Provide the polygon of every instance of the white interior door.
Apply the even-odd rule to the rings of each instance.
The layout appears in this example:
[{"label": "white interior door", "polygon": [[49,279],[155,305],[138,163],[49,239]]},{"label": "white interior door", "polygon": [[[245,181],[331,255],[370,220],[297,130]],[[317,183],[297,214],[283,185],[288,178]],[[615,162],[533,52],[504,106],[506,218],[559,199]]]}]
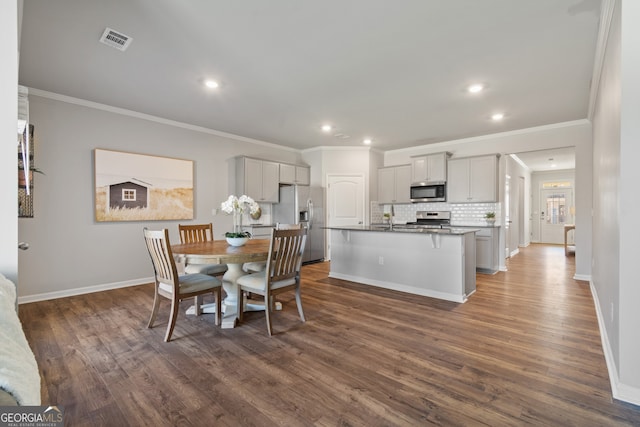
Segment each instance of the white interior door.
[{"label": "white interior door", "polygon": [[510,197],[509,212],[510,242],[509,244],[510,252],[509,256],[513,256],[519,252],[519,239],[520,233],[519,210],[520,197],[519,194],[520,188],[519,183],[520,179],[516,178],[510,184],[510,190],[511,194]]},{"label": "white interior door", "polygon": [[510,175],[505,175],[505,211],[504,226],[505,240],[504,238],[505,248],[504,257],[508,259],[511,255],[511,227],[512,222],[511,215],[512,210],[511,207],[512,200],[511,187],[511,179]]},{"label": "white interior door", "polygon": [[518,245],[524,247],[526,244],[526,228],[525,205],[525,177],[520,176],[518,180],[518,227],[519,231],[518,236]]},{"label": "white interior door", "polygon": [[540,217],[540,239],[541,243],[564,244],[564,224],[573,224],[573,219],[570,214],[570,208],[573,204],[573,193],[572,189],[547,189],[541,190],[540,205],[541,212]]},{"label": "white interior door", "polygon": [[[360,175],[329,175],[327,181],[327,211],[328,215],[327,222],[329,226],[360,225],[364,224],[365,211],[364,209],[365,203],[364,176]],[[331,260],[331,251],[330,232],[327,237],[327,257]]]}]

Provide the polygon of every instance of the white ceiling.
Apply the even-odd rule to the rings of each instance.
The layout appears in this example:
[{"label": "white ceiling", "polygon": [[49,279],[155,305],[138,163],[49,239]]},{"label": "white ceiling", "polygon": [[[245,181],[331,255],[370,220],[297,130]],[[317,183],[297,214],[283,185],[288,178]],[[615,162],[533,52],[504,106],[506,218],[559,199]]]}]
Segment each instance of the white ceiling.
[{"label": "white ceiling", "polygon": [[[231,1],[195,0],[26,0],[24,6],[21,39],[19,83],[26,86],[268,142],[301,149],[319,146],[361,146],[363,137],[372,137],[374,149],[389,150],[587,118],[590,90],[600,11],[600,0],[404,0],[395,3],[388,0],[253,0]],[[106,26],[134,38],[125,53],[98,42]],[[333,132],[351,136],[344,139],[320,132],[320,125],[327,122],[336,126]],[[466,85],[477,82],[487,85],[485,92],[474,95],[465,92]],[[222,84],[217,90],[207,90],[202,84],[205,78],[214,78]],[[507,115],[501,123],[492,122],[489,115],[500,110]]]}]

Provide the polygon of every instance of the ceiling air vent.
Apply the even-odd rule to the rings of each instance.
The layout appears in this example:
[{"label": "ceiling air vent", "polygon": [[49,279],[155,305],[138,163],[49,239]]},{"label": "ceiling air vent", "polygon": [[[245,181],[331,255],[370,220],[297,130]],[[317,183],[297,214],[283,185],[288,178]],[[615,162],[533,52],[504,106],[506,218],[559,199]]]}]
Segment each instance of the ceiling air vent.
[{"label": "ceiling air vent", "polygon": [[123,34],[112,29],[107,27],[101,37],[100,40],[102,43],[115,48],[122,51],[125,51],[133,40],[132,38]]}]

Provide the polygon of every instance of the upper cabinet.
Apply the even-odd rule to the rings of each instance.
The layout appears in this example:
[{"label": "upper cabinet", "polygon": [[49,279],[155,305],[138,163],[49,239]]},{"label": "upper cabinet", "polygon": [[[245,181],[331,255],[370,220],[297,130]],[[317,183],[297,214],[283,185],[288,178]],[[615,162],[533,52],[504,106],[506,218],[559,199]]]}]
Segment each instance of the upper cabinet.
[{"label": "upper cabinet", "polygon": [[288,164],[282,164],[281,162],[279,173],[279,183],[287,184],[310,185],[310,168],[305,166],[292,165]]},{"label": "upper cabinet", "polygon": [[244,157],[240,157],[236,159],[236,190],[239,194],[244,194],[252,198],[258,202],[264,202],[275,203],[279,202],[279,163],[263,160]]},{"label": "upper cabinet", "polygon": [[448,160],[447,198],[447,202],[456,203],[496,202],[498,194],[497,173],[497,155],[491,155],[489,156],[484,156],[454,159]]},{"label": "upper cabinet", "polygon": [[411,165],[402,165],[400,166],[388,167],[378,169],[378,203],[410,203]]},{"label": "upper cabinet", "polygon": [[447,160],[451,153],[443,152],[441,153],[431,154],[412,157],[411,170],[411,183],[428,182],[444,182],[447,178]]}]

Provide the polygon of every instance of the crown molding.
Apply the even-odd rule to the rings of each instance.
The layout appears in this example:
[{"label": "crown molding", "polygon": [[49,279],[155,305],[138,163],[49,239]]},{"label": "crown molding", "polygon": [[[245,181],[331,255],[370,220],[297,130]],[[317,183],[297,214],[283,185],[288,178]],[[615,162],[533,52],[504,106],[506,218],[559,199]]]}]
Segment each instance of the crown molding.
[{"label": "crown molding", "polygon": [[360,151],[373,152],[371,151],[383,153],[385,152],[372,147],[350,146],[318,146],[314,147],[300,150],[301,153],[308,153],[316,151],[324,151],[322,152],[331,151]]},{"label": "crown molding", "polygon": [[591,81],[589,102],[588,111],[588,120],[592,122],[595,112],[595,108],[599,89],[606,51],[606,47],[608,42],[611,24],[615,8],[616,0],[602,0],[600,23],[597,39],[593,70]]},{"label": "crown molding", "polygon": [[29,88],[29,95],[33,95],[58,101],[100,110],[112,113],[140,119],[158,123],[193,131],[221,137],[249,143],[298,153],[301,151],[294,148],[241,136],[212,129],[171,120],[143,113],[86,100],[42,90],[34,88]]},{"label": "crown molding", "polygon": [[550,130],[583,125],[590,125],[591,122],[587,119],[580,119],[577,120],[546,125],[503,132],[460,139],[427,144],[394,150],[389,150],[385,153],[392,153],[413,152],[422,149],[426,149],[430,151],[434,148],[445,148],[462,143],[470,143],[492,139],[508,137],[516,135],[523,135],[536,133]]}]

